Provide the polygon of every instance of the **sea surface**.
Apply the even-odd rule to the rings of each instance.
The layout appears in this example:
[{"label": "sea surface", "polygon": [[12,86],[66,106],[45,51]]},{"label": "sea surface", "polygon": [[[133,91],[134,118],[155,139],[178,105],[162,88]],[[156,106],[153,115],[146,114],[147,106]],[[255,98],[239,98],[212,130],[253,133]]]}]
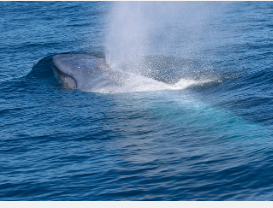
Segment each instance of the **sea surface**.
[{"label": "sea surface", "polygon": [[[122,2],[8,2],[2,1],[0,7],[0,200],[58,200],[113,201],[122,200],[273,200],[273,14],[273,2],[173,2],[169,4],[161,2],[138,3]],[[155,88],[145,87],[145,82],[141,89],[132,88],[108,93],[103,91],[89,92],[67,89],[53,76],[52,59],[55,54],[88,54],[114,62],[119,61],[117,66],[126,65],[130,57],[137,57],[130,63],[138,75],[148,78],[169,87]],[[142,46],[146,47],[144,56],[139,53]],[[141,62],[139,72],[137,61]],[[131,30],[128,25],[135,26]]]}]

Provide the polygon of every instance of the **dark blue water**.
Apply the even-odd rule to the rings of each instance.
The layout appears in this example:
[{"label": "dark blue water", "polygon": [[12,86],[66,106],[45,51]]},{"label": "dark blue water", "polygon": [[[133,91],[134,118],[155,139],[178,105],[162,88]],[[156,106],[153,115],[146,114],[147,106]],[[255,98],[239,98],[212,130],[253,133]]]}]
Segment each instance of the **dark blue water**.
[{"label": "dark blue water", "polygon": [[[0,2],[0,164],[0,200],[200,200],[273,200],[273,194],[273,67],[273,22],[273,2],[192,3],[185,4],[183,12],[190,10],[189,15],[205,11],[206,20],[201,26],[192,23],[191,18],[178,20],[174,15],[169,25],[150,42],[151,47],[158,48],[145,57],[151,78],[169,84],[173,84],[181,79],[194,80],[199,84],[189,85],[181,90],[167,90],[106,94],[65,89],[54,76],[52,69],[52,56],[62,53],[84,53],[104,58],[106,45],[107,27],[109,23],[108,15],[115,3],[103,2]],[[174,36],[172,40],[164,41],[166,31]],[[184,30],[174,30],[183,26]]]}]

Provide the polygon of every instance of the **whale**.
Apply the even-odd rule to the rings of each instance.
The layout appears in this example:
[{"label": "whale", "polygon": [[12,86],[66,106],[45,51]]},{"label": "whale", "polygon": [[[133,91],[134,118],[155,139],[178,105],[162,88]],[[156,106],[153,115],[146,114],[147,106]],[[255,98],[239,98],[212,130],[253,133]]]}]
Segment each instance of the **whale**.
[{"label": "whale", "polygon": [[182,79],[178,82],[172,85],[135,73],[108,64],[105,58],[100,58],[87,54],[59,54],[54,56],[53,57],[53,69],[55,77],[62,83],[65,88],[73,89],[82,91],[108,94],[117,93],[145,92],[149,91],[168,90],[180,90],[192,85],[201,84],[211,80],[199,81]]}]

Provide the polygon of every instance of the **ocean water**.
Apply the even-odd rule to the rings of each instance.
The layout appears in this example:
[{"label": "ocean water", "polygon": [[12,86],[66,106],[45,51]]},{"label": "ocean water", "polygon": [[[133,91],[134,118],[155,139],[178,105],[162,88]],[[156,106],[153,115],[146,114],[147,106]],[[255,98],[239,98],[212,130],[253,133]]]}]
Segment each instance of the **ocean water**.
[{"label": "ocean water", "polygon": [[[0,2],[0,196],[0,200],[85,200],[89,201],[128,200],[273,200],[273,73],[273,37],[273,2],[71,2]],[[133,87],[128,83],[117,90],[98,90],[87,92],[68,89],[61,85],[54,76],[52,68],[52,57],[62,53],[89,54],[99,58],[105,58],[112,67],[135,74],[135,83],[139,83],[138,88]]]}]

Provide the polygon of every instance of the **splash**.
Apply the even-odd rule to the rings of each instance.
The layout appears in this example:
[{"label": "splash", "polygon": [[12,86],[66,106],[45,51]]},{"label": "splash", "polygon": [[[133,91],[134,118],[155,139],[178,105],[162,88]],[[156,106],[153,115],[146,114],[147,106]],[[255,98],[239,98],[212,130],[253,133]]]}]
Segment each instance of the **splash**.
[{"label": "splash", "polygon": [[[150,68],[147,64],[147,58],[152,56],[158,58],[159,56],[180,57],[187,59],[194,57],[199,54],[203,43],[200,37],[208,38],[205,34],[203,26],[212,9],[212,5],[208,3],[198,2],[199,3],[187,2],[114,2],[108,18],[108,22],[106,32],[106,60],[112,69],[122,71],[130,74],[126,80],[122,80],[125,82],[124,88],[114,89],[97,89],[98,91],[108,93],[114,92],[145,91],[162,90],[166,89],[171,90],[175,90],[184,89],[192,85],[202,84],[212,80],[197,80],[178,79],[178,82],[172,85],[160,82],[146,77],[155,77],[155,68]],[[175,63],[165,63],[163,59],[157,66],[157,71],[167,70]],[[184,70],[180,68],[176,70]]]},{"label": "splash", "polygon": [[[108,63],[117,65],[118,66],[128,65],[138,72],[137,68],[147,55],[165,54],[174,55],[186,55],[191,51],[199,47],[198,38],[203,32],[203,25],[204,21],[208,15],[209,9],[207,4],[187,2],[116,2],[113,6],[109,16],[108,28],[106,40],[106,58]],[[180,49],[182,53],[178,53]]]}]

